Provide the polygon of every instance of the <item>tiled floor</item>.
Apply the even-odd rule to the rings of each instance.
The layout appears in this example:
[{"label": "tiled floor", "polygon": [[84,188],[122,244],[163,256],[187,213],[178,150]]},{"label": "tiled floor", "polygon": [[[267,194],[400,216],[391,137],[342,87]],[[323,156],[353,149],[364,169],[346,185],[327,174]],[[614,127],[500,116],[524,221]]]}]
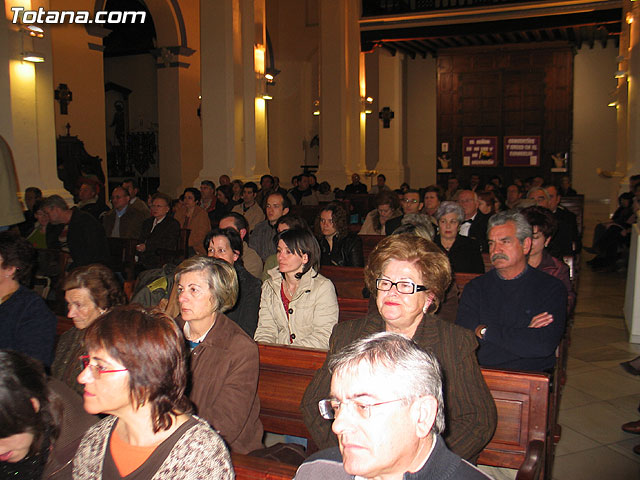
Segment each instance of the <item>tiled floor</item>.
[{"label": "tiled floor", "polygon": [[[575,319],[569,356],[567,381],[561,403],[559,421],[562,426],[562,437],[557,447],[553,473],[553,480],[589,480],[593,479],[640,480],[640,455],[633,454],[632,447],[640,443],[640,435],[627,434],[621,430],[620,424],[640,418],[637,408],[640,401],[640,378],[628,374],[620,368],[619,363],[640,355],[640,345],[628,343],[628,336],[622,312],[626,272],[610,273],[595,273],[583,262],[593,257],[585,253],[581,270]],[[598,221],[606,218],[608,210],[606,205],[588,202],[585,208],[585,244],[590,246],[593,228]]]}]

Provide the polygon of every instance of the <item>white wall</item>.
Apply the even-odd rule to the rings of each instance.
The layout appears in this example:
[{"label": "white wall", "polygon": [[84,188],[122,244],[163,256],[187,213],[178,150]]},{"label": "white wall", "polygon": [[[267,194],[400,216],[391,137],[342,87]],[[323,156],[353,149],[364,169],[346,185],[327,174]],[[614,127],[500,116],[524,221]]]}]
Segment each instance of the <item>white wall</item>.
[{"label": "white wall", "polygon": [[592,49],[585,47],[579,50],[574,60],[574,100],[572,161],[573,169],[573,186],[580,193],[584,193],[586,198],[592,200],[608,199],[610,195],[612,180],[599,177],[596,173],[597,167],[607,170],[615,170],[616,147],[617,143],[616,130],[616,109],[607,106],[611,99],[610,93],[616,89],[614,74],[617,66],[615,60],[619,50],[610,43],[606,49],[597,46]]}]

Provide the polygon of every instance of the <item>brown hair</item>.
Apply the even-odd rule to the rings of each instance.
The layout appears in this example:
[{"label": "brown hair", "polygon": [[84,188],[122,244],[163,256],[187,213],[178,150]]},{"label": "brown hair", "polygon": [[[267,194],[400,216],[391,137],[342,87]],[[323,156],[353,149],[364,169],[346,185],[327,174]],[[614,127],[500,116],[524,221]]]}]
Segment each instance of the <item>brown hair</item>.
[{"label": "brown hair", "polygon": [[[332,202],[321,208],[320,213],[327,211],[331,212],[333,224],[337,232],[337,237],[344,237],[349,233],[348,230],[347,215],[346,211],[342,205],[336,202]],[[315,220],[314,231],[315,234],[318,238],[322,238],[322,232],[320,226],[320,215],[318,215]]]},{"label": "brown hair", "polygon": [[97,307],[101,309],[108,309],[116,305],[122,305],[127,303],[126,297],[122,288],[111,269],[101,264],[94,264],[86,266],[79,267],[68,274],[63,283],[62,287],[65,292],[72,289],[85,288],[89,291],[91,298]]},{"label": "brown hair", "polygon": [[401,234],[389,236],[381,240],[371,254],[364,269],[365,283],[370,292],[376,292],[376,280],[382,273],[389,262],[393,260],[412,262],[422,275],[422,282],[427,289],[427,293],[433,296],[432,302],[429,308],[430,313],[436,311],[445,296],[445,292],[452,280],[451,266],[448,257],[434,243],[412,234]]},{"label": "brown hair", "polygon": [[153,429],[154,433],[169,429],[172,424],[171,416],[191,412],[191,405],[185,393],[187,384],[186,349],[182,332],[172,319],[166,315],[158,312],[149,312],[137,305],[115,307],[97,319],[86,329],[85,346],[88,351],[103,349],[129,371],[130,398],[134,406],[141,406],[149,402],[151,406]]}]

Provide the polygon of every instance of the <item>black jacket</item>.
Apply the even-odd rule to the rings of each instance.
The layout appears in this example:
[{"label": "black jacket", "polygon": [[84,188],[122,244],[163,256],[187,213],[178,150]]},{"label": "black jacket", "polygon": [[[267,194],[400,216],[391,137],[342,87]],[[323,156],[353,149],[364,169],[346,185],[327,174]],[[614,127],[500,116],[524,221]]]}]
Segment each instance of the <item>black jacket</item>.
[{"label": "black jacket", "polygon": [[319,238],[319,242],[321,251],[321,265],[347,266],[352,267],[364,267],[364,261],[362,240],[357,234],[349,233],[343,237],[335,236],[333,240],[333,247],[331,250],[328,242],[323,235]]},{"label": "black jacket", "polygon": [[478,211],[469,229],[468,237],[475,240],[480,246],[482,252],[488,252],[487,233],[487,227],[490,216]]},{"label": "black jacket", "polygon": [[465,273],[476,273],[481,274],[485,273],[484,264],[480,248],[477,242],[470,238],[459,235],[457,235],[455,241],[448,252],[442,245],[440,236],[439,234],[434,237],[434,242],[448,255],[453,271],[456,273],[460,272]]},{"label": "black jacket", "polygon": [[565,255],[572,255],[581,251],[581,240],[578,231],[576,215],[563,207],[559,206],[553,214],[558,223],[558,229],[555,235],[553,236],[548,248],[549,253],[555,257],[561,259]]},{"label": "black jacket", "polygon": [[261,281],[252,275],[245,269],[240,260],[233,264],[238,277],[239,287],[238,299],[234,307],[224,314],[237,324],[252,338],[257,327],[261,295]]},{"label": "black jacket", "polygon": [[140,243],[145,243],[145,251],[140,255],[140,259],[143,266],[148,269],[162,267],[164,257],[157,254],[157,249],[175,250],[177,248],[180,236],[180,225],[178,221],[168,215],[152,230],[155,217],[148,218],[143,222]]}]

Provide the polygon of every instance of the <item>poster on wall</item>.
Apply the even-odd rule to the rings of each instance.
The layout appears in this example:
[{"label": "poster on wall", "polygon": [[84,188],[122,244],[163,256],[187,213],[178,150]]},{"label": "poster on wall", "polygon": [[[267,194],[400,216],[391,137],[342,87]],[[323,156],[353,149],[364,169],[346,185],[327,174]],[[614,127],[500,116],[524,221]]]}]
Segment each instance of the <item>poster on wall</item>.
[{"label": "poster on wall", "polygon": [[462,160],[463,167],[492,167],[497,166],[497,137],[463,137]]},{"label": "poster on wall", "polygon": [[537,167],[540,163],[540,136],[504,136],[504,167]]}]

